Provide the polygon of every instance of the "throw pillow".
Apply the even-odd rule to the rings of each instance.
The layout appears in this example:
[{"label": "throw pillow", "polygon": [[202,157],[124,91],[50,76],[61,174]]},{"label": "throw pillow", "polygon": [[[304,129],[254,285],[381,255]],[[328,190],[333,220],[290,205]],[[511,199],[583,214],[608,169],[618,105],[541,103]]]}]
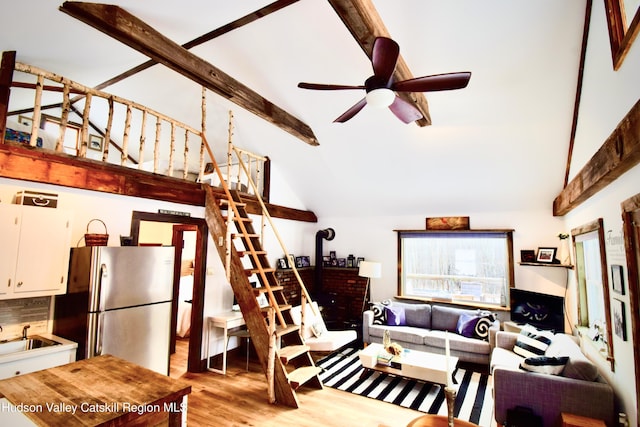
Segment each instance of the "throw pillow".
[{"label": "throw pillow", "polygon": [[476,313],[466,312],[461,313],[458,322],[456,330],[458,334],[466,337],[487,340],[489,339],[489,330],[495,320],[495,314],[485,311],[478,310]]},{"label": "throw pillow", "polygon": [[513,349],[514,353],[526,358],[529,357],[543,356],[546,350],[550,344],[554,336],[553,332],[540,330],[526,323],[522,328],[516,340],[516,343]]},{"label": "throw pillow", "polygon": [[325,324],[321,321],[317,321],[311,325],[311,329],[313,334],[316,338],[319,337],[327,331]]},{"label": "throw pillow", "polygon": [[384,310],[386,318],[386,324],[389,326],[401,326],[406,325],[405,314],[404,307],[386,306]]},{"label": "throw pillow", "polygon": [[553,357],[542,356],[538,357],[530,357],[525,359],[520,365],[521,368],[527,371],[547,374],[556,375],[561,374],[569,359],[568,357]]},{"label": "throw pillow", "polygon": [[390,304],[390,302],[385,300],[381,302],[374,302],[370,304],[370,308],[373,312],[373,325],[386,325],[386,317],[384,308]]}]

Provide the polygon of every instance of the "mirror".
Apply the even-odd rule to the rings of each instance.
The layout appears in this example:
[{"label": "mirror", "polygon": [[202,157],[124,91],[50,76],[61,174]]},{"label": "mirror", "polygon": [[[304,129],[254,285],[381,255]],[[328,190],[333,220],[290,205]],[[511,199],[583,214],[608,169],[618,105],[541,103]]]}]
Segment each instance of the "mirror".
[{"label": "mirror", "polygon": [[610,361],[612,372],[614,368],[612,337],[612,331],[610,323],[610,303],[603,221],[600,217],[600,219],[576,228],[571,231],[576,258],[578,310],[578,329],[582,339],[590,341],[605,358]]}]

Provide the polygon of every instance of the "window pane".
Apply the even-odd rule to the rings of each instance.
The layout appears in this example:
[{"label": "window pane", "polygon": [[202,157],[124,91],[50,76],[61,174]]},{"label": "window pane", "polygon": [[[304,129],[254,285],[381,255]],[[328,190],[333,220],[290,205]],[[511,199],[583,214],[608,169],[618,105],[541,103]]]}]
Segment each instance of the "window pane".
[{"label": "window pane", "polygon": [[482,233],[401,233],[400,245],[401,259],[401,290],[403,296],[434,297],[505,305],[511,267],[509,250],[510,246],[507,242],[507,233],[486,234]]}]

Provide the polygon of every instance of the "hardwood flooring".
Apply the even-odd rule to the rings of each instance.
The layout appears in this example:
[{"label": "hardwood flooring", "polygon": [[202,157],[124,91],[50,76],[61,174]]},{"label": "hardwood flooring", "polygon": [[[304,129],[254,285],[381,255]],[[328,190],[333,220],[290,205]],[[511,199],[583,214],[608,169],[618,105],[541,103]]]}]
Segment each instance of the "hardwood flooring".
[{"label": "hardwood flooring", "polygon": [[170,377],[179,378],[191,384],[193,390],[188,399],[187,423],[189,427],[198,426],[238,426],[295,427],[304,426],[367,427],[404,427],[412,420],[424,414],[413,410],[326,387],[320,390],[303,387],[296,392],[301,406],[295,409],[276,404],[272,405],[268,403],[266,378],[257,365],[250,363],[248,373],[246,369],[244,351],[229,357],[226,376],[211,372],[193,374],[186,372],[186,340],[179,340],[176,353],[172,357],[170,367]]}]

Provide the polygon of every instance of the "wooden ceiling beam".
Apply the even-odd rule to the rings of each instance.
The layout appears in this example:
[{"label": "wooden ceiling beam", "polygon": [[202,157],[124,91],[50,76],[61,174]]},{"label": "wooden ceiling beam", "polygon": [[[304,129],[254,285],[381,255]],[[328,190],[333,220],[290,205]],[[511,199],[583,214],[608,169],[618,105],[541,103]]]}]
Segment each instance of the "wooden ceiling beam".
[{"label": "wooden ceiling beam", "polygon": [[66,1],[59,9],[65,13],[93,27],[192,80],[291,134],[313,147],[320,144],[309,126],[211,64],[200,58],[166,37],[150,26],[118,6],[102,4]]},{"label": "wooden ceiling beam", "polygon": [[[371,0],[328,0],[335,11],[369,58],[371,59],[373,43],[376,37],[385,37],[392,38],[377,11]],[[398,96],[414,105],[422,114],[423,118],[416,121],[419,126],[423,126],[432,125],[427,99],[423,93],[400,92]],[[399,56],[394,76],[394,81],[400,81],[410,79],[414,77],[402,56]]]}]

